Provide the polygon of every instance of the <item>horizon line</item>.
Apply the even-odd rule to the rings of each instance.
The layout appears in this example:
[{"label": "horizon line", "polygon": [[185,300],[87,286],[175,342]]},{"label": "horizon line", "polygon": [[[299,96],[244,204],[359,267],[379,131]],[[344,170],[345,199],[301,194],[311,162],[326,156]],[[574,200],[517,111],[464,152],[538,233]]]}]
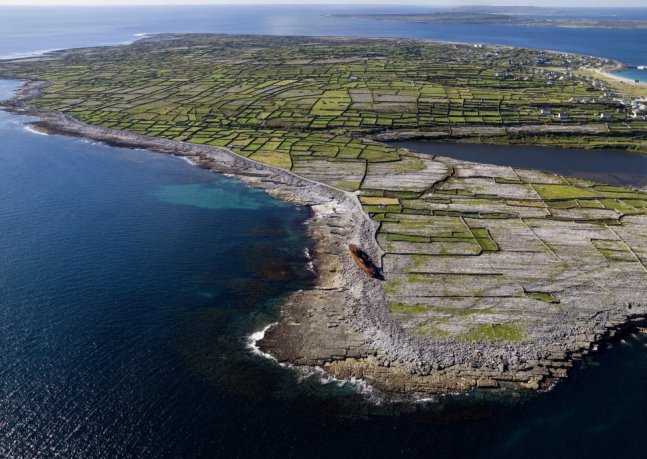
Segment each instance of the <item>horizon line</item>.
[{"label": "horizon line", "polygon": [[529,8],[542,10],[553,9],[608,9],[612,10],[621,9],[647,9],[647,5],[633,6],[624,5],[618,6],[582,6],[578,5],[566,6],[537,6],[525,4],[514,4],[516,5],[491,3],[483,4],[466,3],[456,4],[440,3],[431,5],[419,3],[405,3],[396,5],[381,3],[332,3],[321,0],[297,2],[282,1],[270,2],[256,0],[237,2],[233,1],[215,2],[206,0],[185,2],[178,0],[174,2],[149,2],[145,0],[140,2],[134,1],[116,4],[107,0],[96,3],[78,3],[66,1],[52,3],[35,0],[31,2],[25,0],[14,3],[0,3],[0,7],[25,7],[29,6],[52,7],[68,6],[81,7],[123,7],[146,6],[243,6],[247,5],[264,6],[323,6],[348,8],[349,7],[376,7],[396,9],[406,7],[436,8],[441,7],[451,8],[466,7],[472,7],[476,8],[491,7]]}]

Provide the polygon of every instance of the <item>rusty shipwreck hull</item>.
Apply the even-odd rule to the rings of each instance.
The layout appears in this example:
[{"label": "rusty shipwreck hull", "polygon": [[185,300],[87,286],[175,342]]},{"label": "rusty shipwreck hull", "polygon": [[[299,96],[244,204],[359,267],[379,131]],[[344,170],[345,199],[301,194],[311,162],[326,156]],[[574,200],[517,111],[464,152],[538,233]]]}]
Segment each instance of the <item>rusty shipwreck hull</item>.
[{"label": "rusty shipwreck hull", "polygon": [[364,252],[357,246],[351,243],[348,248],[352,258],[357,265],[371,278],[375,277],[376,273],[376,268],[373,263],[369,256]]}]

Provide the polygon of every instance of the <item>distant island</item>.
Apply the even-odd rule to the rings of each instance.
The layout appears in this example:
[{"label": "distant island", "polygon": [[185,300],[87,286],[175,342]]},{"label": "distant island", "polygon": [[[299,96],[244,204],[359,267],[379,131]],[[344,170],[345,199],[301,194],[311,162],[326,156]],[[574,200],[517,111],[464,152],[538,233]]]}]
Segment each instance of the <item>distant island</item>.
[{"label": "distant island", "polygon": [[647,29],[647,22],[641,21],[594,19],[559,18],[518,16],[514,14],[505,14],[494,12],[470,11],[451,11],[426,14],[338,14],[334,17],[348,17],[357,19],[382,20],[416,23],[443,24],[488,24],[534,26],[577,28],[620,29]]},{"label": "distant island", "polygon": [[431,139],[444,141],[624,149],[647,154],[647,88],[616,79],[607,72],[623,66],[618,62],[572,54],[502,47],[407,40],[193,34],[156,36],[127,45],[61,51],[41,57],[0,62],[0,76],[26,80],[22,90],[3,107],[14,112],[39,116],[35,129],[174,154],[214,172],[230,174],[279,198],[313,208],[309,229],[315,241],[313,260],[318,282],[313,289],[296,292],[284,300],[279,322],[270,326],[251,343],[272,357],[297,369],[316,368],[333,377],[362,379],[379,390],[399,396],[429,396],[468,391],[476,387],[498,391],[547,389],[567,374],[570,367],[619,332],[643,325],[647,311],[647,190],[613,186],[532,170],[472,163],[397,148],[388,142],[397,139]]}]

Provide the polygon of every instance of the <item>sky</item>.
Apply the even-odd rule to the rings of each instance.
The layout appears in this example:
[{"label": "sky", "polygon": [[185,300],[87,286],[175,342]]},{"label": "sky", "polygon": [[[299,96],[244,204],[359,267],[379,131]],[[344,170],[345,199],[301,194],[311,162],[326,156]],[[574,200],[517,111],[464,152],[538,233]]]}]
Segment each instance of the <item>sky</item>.
[{"label": "sky", "polygon": [[[300,4],[355,5],[394,5],[394,0],[188,0],[184,1],[180,0],[0,0],[0,5],[43,5],[47,6],[60,5],[82,5],[86,6],[99,5],[108,5],[112,6],[137,4],[141,5],[170,4],[180,5],[195,4],[278,4]],[[465,0],[461,1],[443,0],[430,1],[426,0],[400,0],[396,3],[402,5],[443,6],[448,5],[457,6],[462,4],[475,5],[527,5],[548,7],[552,6],[571,7],[647,7],[647,0],[616,0],[612,2],[608,0],[544,0],[540,1],[532,0]]]}]

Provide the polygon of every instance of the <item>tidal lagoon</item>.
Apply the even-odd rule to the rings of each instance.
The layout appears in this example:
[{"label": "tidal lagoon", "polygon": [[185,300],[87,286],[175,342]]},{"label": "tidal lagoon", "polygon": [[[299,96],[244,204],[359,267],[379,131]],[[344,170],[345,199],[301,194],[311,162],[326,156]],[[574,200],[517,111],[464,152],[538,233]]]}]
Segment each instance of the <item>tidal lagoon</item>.
[{"label": "tidal lagoon", "polygon": [[460,160],[551,172],[562,175],[613,185],[640,188],[647,187],[647,156],[622,150],[604,149],[576,149],[540,146],[429,142],[419,141],[399,141],[392,144],[418,152],[449,157]]}]

